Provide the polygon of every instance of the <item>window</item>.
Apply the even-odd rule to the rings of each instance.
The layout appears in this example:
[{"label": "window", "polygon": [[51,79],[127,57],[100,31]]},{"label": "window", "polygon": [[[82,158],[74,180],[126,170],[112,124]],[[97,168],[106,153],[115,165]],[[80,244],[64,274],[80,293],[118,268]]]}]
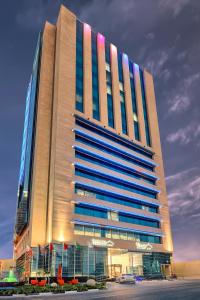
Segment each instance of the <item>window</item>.
[{"label": "window", "polygon": [[138,180],[142,180],[151,184],[155,185],[155,180],[148,178],[144,175],[143,174],[139,174],[133,169],[129,167],[127,167],[116,162],[111,161],[111,160],[98,155],[99,154],[92,154],[83,149],[78,149],[74,148],[76,149],[75,153],[75,157],[92,163],[96,165],[102,166],[108,168],[109,170],[113,170],[122,174],[124,174],[128,176],[133,178],[137,178]]},{"label": "window", "polygon": [[152,227],[159,228],[159,223],[158,221],[150,220],[139,218],[133,216],[129,216],[124,214],[120,214],[119,217],[119,221],[133,224],[137,224],[138,225]]},{"label": "window", "polygon": [[84,108],[83,110],[83,24],[79,21],[77,19],[76,26],[76,110],[83,112]]},{"label": "window", "polygon": [[108,219],[115,221],[119,221],[118,213],[113,211],[109,211],[108,214]]},{"label": "window", "polygon": [[78,225],[76,224],[74,229],[74,233],[78,235],[84,235],[84,226],[80,225]]},{"label": "window", "polygon": [[84,205],[77,205],[79,204],[75,205],[75,214],[86,215],[99,218],[103,218],[107,219],[107,212],[99,209],[92,209],[88,207],[82,206]]},{"label": "window", "polygon": [[[134,216],[123,213],[119,213],[119,221],[122,222],[140,225],[142,226],[146,226],[150,227],[159,228],[159,221],[154,220],[137,216]],[[75,207],[75,214],[86,215],[93,217],[100,218],[108,219],[108,212],[105,210],[98,208],[90,206],[87,206],[83,204],[76,204]]]},{"label": "window", "polygon": [[143,72],[140,68],[140,80],[141,86],[142,98],[143,110],[145,126],[146,138],[147,145],[151,147],[151,143],[150,134],[149,124],[147,108],[146,98],[145,91],[144,80],[143,73]]},{"label": "window", "polygon": [[110,72],[111,71],[110,64],[106,62],[106,71]]},{"label": "window", "polygon": [[126,108],[125,102],[124,85],[123,73],[122,60],[122,54],[118,54],[118,65],[119,83],[120,99],[121,113],[122,129],[122,133],[126,135],[128,134],[127,129],[127,125]]},{"label": "window", "polygon": [[134,131],[135,139],[139,141],[140,140],[139,125],[138,119],[137,104],[136,100],[135,85],[134,77],[133,73],[134,73],[133,67],[133,63],[130,61],[129,61],[130,79],[131,93],[132,101],[133,119],[133,127]]},{"label": "window", "polygon": [[124,91],[123,83],[121,82],[119,82],[119,89],[120,91]]},{"label": "window", "polygon": [[90,236],[94,236],[94,228],[89,226],[85,226],[84,229],[85,227],[85,235]]},{"label": "window", "polygon": [[115,239],[119,239],[120,238],[119,233],[119,231],[117,230],[112,229],[112,238]]},{"label": "window", "polygon": [[112,239],[116,239],[134,241],[139,241],[148,243],[152,243],[161,244],[163,239],[159,236],[149,235],[151,234],[136,233],[132,231],[113,229],[102,227],[97,227],[90,225],[91,226],[75,224],[74,229],[74,234],[84,235],[89,236],[100,237]]},{"label": "window", "polygon": [[141,154],[144,155],[144,156],[152,159],[153,157],[153,153],[146,149],[137,145],[132,142],[130,142],[122,137],[120,137],[114,133],[112,133],[109,131],[91,122],[84,119],[79,116],[76,116],[76,124],[91,131],[96,133],[100,136],[102,136],[111,140],[125,147]]},{"label": "window", "polygon": [[142,167],[153,172],[154,171],[154,167],[149,165],[147,162],[147,164],[134,158],[126,153],[120,149],[115,149],[109,146],[109,144],[105,143],[102,140],[101,143],[99,143],[95,139],[90,136],[87,136],[86,138],[86,134],[83,134],[79,132],[79,133],[75,135],[76,141],[78,141],[84,144],[89,145],[95,148],[96,149],[101,150],[101,151],[112,155],[126,161],[126,162],[130,162],[134,164]]},{"label": "window", "polygon": [[107,102],[108,120],[108,126],[114,128],[114,116],[113,105],[112,88],[112,80],[110,64],[110,44],[106,43],[105,47],[106,61],[106,74],[107,92]]},{"label": "window", "polygon": [[[118,204],[130,207],[134,207],[133,208],[146,210],[154,213],[158,213],[158,207],[150,204],[144,204],[143,202],[139,202],[137,201],[133,198],[127,198],[127,197],[123,195],[124,196],[114,194],[107,191],[105,191],[103,192],[95,188],[95,194],[94,192],[90,192],[90,189],[85,187],[83,187],[76,183],[75,188],[75,193],[79,194],[77,195],[82,195],[86,196],[93,197],[100,200]],[[91,190],[93,189],[92,187]]]},{"label": "window", "polygon": [[93,118],[97,120],[100,120],[100,111],[99,94],[98,75],[98,67],[97,48],[97,37],[96,33],[92,32],[91,34],[92,38],[92,85],[93,103]]},{"label": "window", "polygon": [[111,86],[107,85],[107,94],[111,95],[112,93],[112,91]]},{"label": "window", "polygon": [[116,187],[120,189],[125,190],[142,195],[146,196],[150,198],[156,199],[156,196],[157,192],[152,191],[148,191],[136,186],[134,183],[129,183],[126,181],[103,174],[99,172],[98,173],[98,174],[91,170],[87,169],[84,167],[84,171],[80,166],[76,166],[75,171],[75,175],[78,176],[90,179],[94,181],[103,183],[113,187]]}]

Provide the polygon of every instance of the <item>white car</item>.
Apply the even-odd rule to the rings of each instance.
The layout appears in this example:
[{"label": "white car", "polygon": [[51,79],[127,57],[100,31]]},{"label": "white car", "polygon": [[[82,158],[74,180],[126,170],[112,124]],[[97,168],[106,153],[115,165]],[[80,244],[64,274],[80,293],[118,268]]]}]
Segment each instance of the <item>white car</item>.
[{"label": "white car", "polygon": [[135,285],[135,276],[131,274],[124,274],[120,275],[120,276],[116,278],[116,282],[121,283],[134,283]]}]

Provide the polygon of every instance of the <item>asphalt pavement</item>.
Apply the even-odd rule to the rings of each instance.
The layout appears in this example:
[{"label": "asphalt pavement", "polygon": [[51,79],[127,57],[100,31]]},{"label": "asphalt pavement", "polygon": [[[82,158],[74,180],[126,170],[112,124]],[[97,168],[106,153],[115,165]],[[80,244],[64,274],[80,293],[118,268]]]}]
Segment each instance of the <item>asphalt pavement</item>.
[{"label": "asphalt pavement", "polygon": [[[16,297],[12,296],[12,299],[21,300],[19,299],[49,300],[53,299],[62,300],[200,300],[200,280],[176,280],[172,281],[157,281],[143,282],[135,285],[131,284],[124,284],[110,283],[107,290],[97,291],[83,292],[71,295],[64,294],[48,296],[36,296]],[[5,299],[3,296],[1,299]]]}]

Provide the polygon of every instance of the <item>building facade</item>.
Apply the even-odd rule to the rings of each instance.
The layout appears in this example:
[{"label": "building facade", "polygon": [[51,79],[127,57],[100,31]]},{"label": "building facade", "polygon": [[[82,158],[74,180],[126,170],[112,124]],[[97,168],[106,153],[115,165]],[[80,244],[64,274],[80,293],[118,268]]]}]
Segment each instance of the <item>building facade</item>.
[{"label": "building facade", "polygon": [[28,276],[43,275],[56,276],[58,265],[62,264],[64,276],[116,276],[122,273],[131,273],[147,276],[159,276],[168,272],[172,250],[172,242],[168,207],[153,82],[151,74],[142,69],[112,44],[108,42],[102,34],[93,32],[88,24],[80,22],[75,15],[62,5],[56,25],[46,23],[43,32],[39,35],[32,73],[27,93],[21,162],[19,181],[17,212],[14,242],[18,273]]}]

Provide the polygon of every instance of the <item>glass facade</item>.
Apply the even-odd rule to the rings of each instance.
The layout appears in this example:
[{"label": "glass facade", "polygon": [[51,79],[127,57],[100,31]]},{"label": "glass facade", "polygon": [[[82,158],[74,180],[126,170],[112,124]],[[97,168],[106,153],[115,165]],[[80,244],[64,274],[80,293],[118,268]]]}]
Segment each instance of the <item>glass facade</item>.
[{"label": "glass facade", "polygon": [[145,163],[140,161],[124,152],[120,149],[116,147],[117,148],[113,148],[108,142],[108,144],[102,141],[97,140],[94,138],[86,134],[84,134],[79,131],[78,133],[76,132],[75,138],[77,142],[81,142],[81,143],[92,147],[108,154],[110,154],[125,161],[130,162],[137,166],[140,166],[147,170],[154,171],[154,167],[149,165]]},{"label": "glass facade", "polygon": [[84,225],[79,224],[75,224],[74,229],[74,233],[77,235],[82,235],[96,237],[100,237],[104,238],[115,239],[133,241],[138,241],[142,242],[160,244],[162,243],[162,239],[160,236],[156,236],[139,233],[133,232],[134,231],[121,230],[104,227],[99,227]]},{"label": "glass facade", "polygon": [[22,147],[22,153],[21,158],[19,179],[18,194],[17,214],[15,230],[18,235],[24,229],[28,223],[29,219],[29,210],[31,198],[31,188],[32,174],[32,170],[34,155],[35,136],[36,116],[37,99],[38,85],[38,79],[40,64],[41,35],[39,35],[34,61],[32,73],[28,88],[26,100],[25,119],[24,123],[24,127]]},{"label": "glass facade", "polygon": [[97,45],[97,34],[93,32],[91,33],[92,41],[92,89],[93,107],[93,118],[97,120],[100,120],[100,109],[99,96],[99,92],[98,73],[98,64]]},{"label": "glass facade", "polygon": [[133,123],[135,139],[139,141],[140,141],[139,123],[138,118],[138,113],[136,97],[135,86],[134,75],[134,71],[133,64],[130,60],[129,63],[129,69],[130,81],[131,93],[132,103],[133,119]]},{"label": "glass facade", "polygon": [[119,87],[120,101],[121,113],[122,131],[123,134],[127,135],[127,127],[126,110],[125,98],[124,87],[123,70],[122,59],[122,55],[120,52],[118,55],[118,67],[119,83]]},{"label": "glass facade", "polygon": [[143,175],[137,173],[131,168],[124,166],[95,154],[91,154],[86,151],[85,151],[81,149],[75,151],[75,157],[84,161],[90,162],[96,165],[102,166],[107,168],[110,170],[116,171],[120,173],[139,180],[142,180],[151,184],[155,185],[155,180],[151,179],[148,178]]},{"label": "glass facade", "polygon": [[82,187],[80,184],[76,184],[75,187],[75,193],[82,196],[94,197],[94,198],[105,201],[118,204],[135,208],[155,213],[158,213],[158,207],[143,202],[141,203],[132,198],[128,198],[124,196],[122,196],[115,194],[115,196],[107,191],[105,191],[103,192],[97,189],[93,188],[86,187]]},{"label": "glass facade", "polygon": [[76,121],[76,125],[81,126],[81,127],[91,131],[99,135],[99,138],[104,137],[109,139],[114,142],[138,153],[144,156],[144,157],[152,159],[153,157],[153,153],[144,148],[137,145],[133,143],[122,137],[120,137],[116,134],[111,132],[108,130],[90,122],[82,118],[77,116]]},{"label": "glass facade", "polygon": [[84,112],[84,108],[83,89],[83,23],[77,20],[76,25],[76,101],[75,106],[77,111]]},{"label": "glass facade", "polygon": [[[76,214],[85,215],[98,218],[108,219],[108,211],[105,209],[101,208],[97,208],[93,206],[88,206],[84,204],[76,204],[75,207],[74,213]],[[138,216],[129,215],[121,212],[118,213],[119,217],[119,221],[122,222],[140,225],[143,226],[153,227],[158,228],[160,227],[159,221],[153,220],[147,218],[143,218]]]},{"label": "glass facade", "polygon": [[111,44],[107,43],[105,45],[105,50],[106,68],[106,76],[107,94],[107,103],[108,119],[108,123],[109,127],[115,128],[114,119],[113,102],[112,87],[112,82],[111,67],[110,50],[110,45]]},{"label": "glass facade", "polygon": [[120,179],[98,172],[98,174],[96,171],[88,169],[89,168],[83,168],[79,166],[76,166],[75,169],[75,175],[78,176],[85,178],[90,179],[97,182],[102,183],[128,191],[145,196],[151,198],[156,199],[156,192],[145,191],[144,189],[137,187],[133,182],[132,184]]},{"label": "glass facade", "polygon": [[142,97],[143,110],[144,116],[145,129],[146,137],[146,141],[148,146],[151,147],[151,142],[150,133],[148,117],[147,107],[145,91],[144,81],[143,72],[141,69],[139,70],[140,78],[141,87]]}]

